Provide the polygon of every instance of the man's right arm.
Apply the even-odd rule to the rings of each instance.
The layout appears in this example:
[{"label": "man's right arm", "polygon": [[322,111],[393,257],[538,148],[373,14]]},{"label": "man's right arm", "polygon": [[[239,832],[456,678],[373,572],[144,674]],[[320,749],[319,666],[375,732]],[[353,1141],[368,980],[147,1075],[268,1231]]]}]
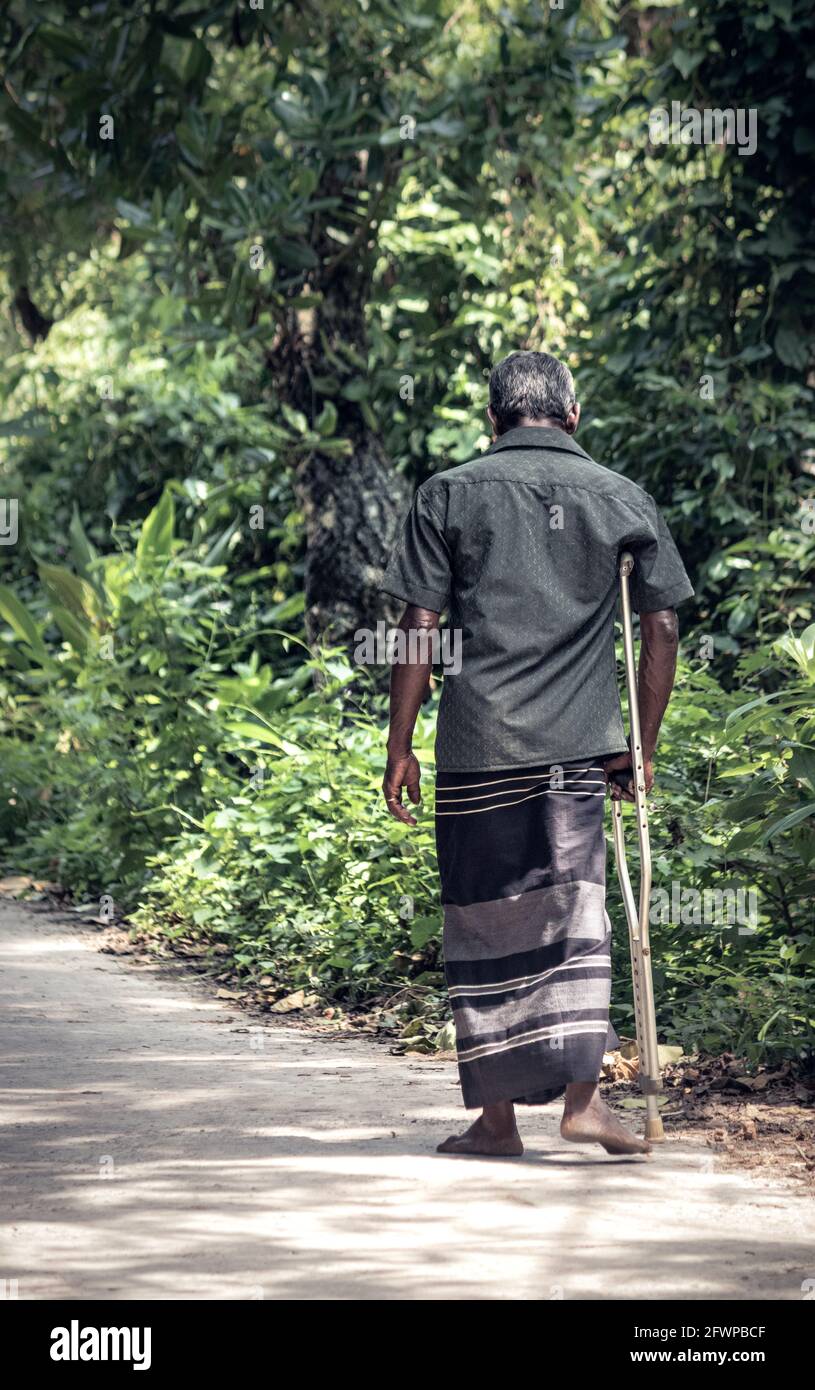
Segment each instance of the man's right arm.
[{"label": "man's right arm", "polygon": [[[646,792],[650,792],[654,781],[652,762],[662,718],[667,707],[674,683],[678,648],[678,623],[676,610],[671,608],[640,613],[640,654],[638,674],[638,696],[645,771]],[[611,772],[632,768],[631,754],[623,754],[606,761],[604,765],[607,781]],[[611,798],[633,800],[633,780],[624,790],[615,782],[609,782]]]}]

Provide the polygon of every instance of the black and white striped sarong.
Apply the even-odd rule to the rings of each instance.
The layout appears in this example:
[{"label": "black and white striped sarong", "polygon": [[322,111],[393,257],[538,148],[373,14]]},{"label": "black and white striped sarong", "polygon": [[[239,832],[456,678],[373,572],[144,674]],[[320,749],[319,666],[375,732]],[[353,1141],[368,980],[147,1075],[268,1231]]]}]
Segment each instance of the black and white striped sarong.
[{"label": "black and white striped sarong", "polygon": [[438,773],[436,783],[436,838],[444,914],[445,973],[456,1029],[459,1072],[465,1107],[473,1108],[504,1101],[540,1105],[558,1096],[571,1081],[597,1081],[604,1051],[619,1041],[609,1024],[611,927],[605,908],[604,774],[597,759],[580,762],[484,773]]}]

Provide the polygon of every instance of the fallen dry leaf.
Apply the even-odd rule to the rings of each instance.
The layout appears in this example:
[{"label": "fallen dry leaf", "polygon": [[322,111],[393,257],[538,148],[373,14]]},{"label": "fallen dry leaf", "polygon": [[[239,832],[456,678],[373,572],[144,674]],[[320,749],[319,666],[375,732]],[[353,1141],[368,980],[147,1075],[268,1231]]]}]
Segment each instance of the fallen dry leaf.
[{"label": "fallen dry leaf", "polygon": [[0,894],[7,896],[16,897],[21,893],[34,887],[34,880],[28,876],[24,875],[15,875],[0,880]]},{"label": "fallen dry leaf", "polygon": [[279,1013],[285,1013],[297,1010],[303,1008],[305,1003],[305,991],[301,989],[281,999],[271,1006],[271,1011]]},{"label": "fallen dry leaf", "polygon": [[760,1073],[753,1077],[745,1075],[738,1075],[733,1078],[734,1082],[744,1089],[751,1091],[756,1091],[763,1090],[769,1083],[770,1078],[768,1074],[764,1073]]}]

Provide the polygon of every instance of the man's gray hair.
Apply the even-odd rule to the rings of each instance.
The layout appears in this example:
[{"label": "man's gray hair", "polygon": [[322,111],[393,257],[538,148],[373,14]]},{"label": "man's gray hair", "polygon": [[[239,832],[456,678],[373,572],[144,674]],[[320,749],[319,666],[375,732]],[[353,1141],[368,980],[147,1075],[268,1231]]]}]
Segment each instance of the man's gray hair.
[{"label": "man's gray hair", "polygon": [[513,428],[521,418],[537,419],[550,417],[564,424],[575,402],[574,380],[568,367],[550,354],[534,351],[517,351],[507,356],[493,368],[489,380],[489,401],[501,432]]}]

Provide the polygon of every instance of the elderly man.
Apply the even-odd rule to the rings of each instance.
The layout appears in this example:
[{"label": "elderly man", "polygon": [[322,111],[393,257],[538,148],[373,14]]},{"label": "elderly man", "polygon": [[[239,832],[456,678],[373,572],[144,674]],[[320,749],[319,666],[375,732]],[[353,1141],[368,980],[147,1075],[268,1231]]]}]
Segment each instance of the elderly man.
[{"label": "elderly man", "polygon": [[[439,1145],[441,1153],[522,1154],[514,1106],[544,1104],[566,1093],[560,1134],[569,1141],[600,1144],[611,1154],[647,1152],[649,1146],[620,1123],[600,1098],[598,1083],[603,1051],[617,1041],[609,1022],[611,936],[605,905],[604,792],[633,799],[631,781],[622,793],[609,774],[632,767],[619,706],[614,640],[619,555],[626,549],[635,555],[632,600],[641,622],[640,705],[648,790],[658,730],[673,686],[678,638],[675,606],[694,592],[654,500],[630,479],[593,461],[574,439],[581,415],[570,370],[548,353],[513,352],[490,373],[488,411],[494,441],[483,456],[432,477],[418,489],[381,587],[408,605],[399,624],[407,634],[435,634],[443,611],[461,645],[461,669],[444,678],[436,742],[436,839],[444,916],[445,973],[456,1027],[458,1063],[464,1106],[482,1112],[467,1130]],[[407,641],[410,659],[393,666],[385,798],[391,816],[416,825],[401,795],[420,801],[420,769],[410,741],[432,668],[428,644]]]}]

